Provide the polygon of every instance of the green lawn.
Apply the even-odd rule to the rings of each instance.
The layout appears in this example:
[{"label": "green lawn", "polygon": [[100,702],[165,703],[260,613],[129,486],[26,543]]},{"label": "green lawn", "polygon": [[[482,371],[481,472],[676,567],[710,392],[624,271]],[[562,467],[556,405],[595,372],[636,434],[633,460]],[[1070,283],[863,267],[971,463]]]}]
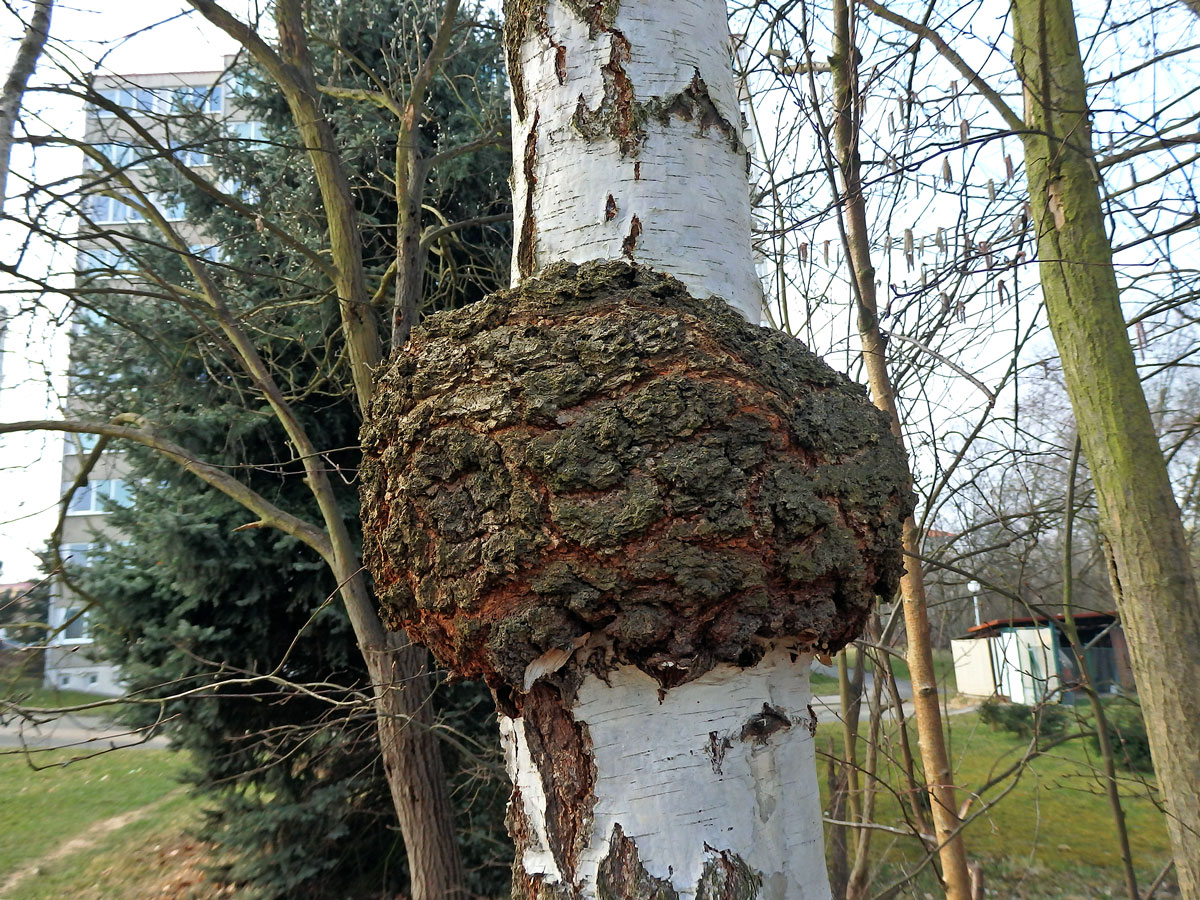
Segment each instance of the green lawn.
[{"label": "green lawn", "polygon": [[178,789],[143,810],[145,814],[132,823],[104,835],[93,845],[42,869],[39,873],[23,879],[5,900],[118,900],[148,900],[161,897],[200,898],[208,895],[202,893],[203,879],[195,865],[205,860],[206,850],[186,835],[199,823],[199,808],[194,799]]},{"label": "green lawn", "polygon": [[[73,763],[63,750],[41,756],[42,771],[34,771],[20,754],[0,757],[0,885],[8,872],[38,860],[117,814],[141,809],[141,817],[26,879],[5,900],[134,900],[162,896],[161,886],[174,878],[200,882],[195,866],[205,851],[184,835],[200,814],[200,803],[180,787],[177,779],[186,766],[186,757],[169,751],[127,750]],[[1032,762],[1019,779],[988,791],[983,800],[999,801],[971,824],[966,833],[968,855],[982,863],[990,896],[1034,900],[1098,897],[1120,886],[1120,871],[1109,811],[1093,770],[1094,754],[1086,740],[1075,740]],[[951,717],[951,751],[959,784],[973,789],[1017,759],[1026,745],[1013,734],[989,730],[974,713]],[[1131,776],[1122,784],[1136,864],[1146,885],[1168,857],[1168,845],[1162,817],[1147,795],[1147,786]],[[913,838],[877,831],[871,848],[876,870],[874,894],[918,864],[923,853]],[[887,827],[905,827],[895,796],[886,793],[881,795],[876,820]],[[929,868],[902,897],[939,896]],[[818,729],[818,748],[840,745],[840,725],[827,723]],[[893,732],[881,744],[884,759],[900,757]],[[889,782],[900,785],[896,771],[890,770]]]},{"label": "green lawn", "polygon": [[186,758],[168,750],[122,750],[74,762],[70,751],[59,750],[25,756],[16,750],[0,754],[0,874],[0,881],[18,867],[47,855],[63,842],[83,833],[95,823],[151,804],[179,788],[179,777],[186,765]]},{"label": "green lawn", "polygon": [[[1015,783],[1011,780],[984,793],[983,800],[997,802],[971,823],[965,833],[968,855],[983,864],[985,883],[1000,896],[1027,898],[1092,897],[1121,886],[1121,870],[1111,814],[1096,775],[1098,761],[1088,740],[1078,738],[1032,761]],[[1011,733],[991,731],[974,713],[950,717],[950,749],[958,784],[972,791],[1019,759],[1027,744]],[[1147,885],[1170,856],[1163,816],[1151,801],[1149,788],[1136,776],[1124,775],[1122,792],[1135,865]],[[885,873],[875,889],[916,866],[923,854],[915,839],[880,832],[874,839],[872,856]],[[894,795],[880,795],[878,822],[903,829],[905,824]],[[840,725],[830,724],[818,728],[818,747],[825,750],[831,741],[840,748]],[[885,753],[900,756],[893,737],[884,743]],[[919,893],[933,889],[928,877],[921,879]],[[969,807],[968,816],[981,812],[978,797]],[[886,778],[893,784],[901,783],[894,769]]]}]

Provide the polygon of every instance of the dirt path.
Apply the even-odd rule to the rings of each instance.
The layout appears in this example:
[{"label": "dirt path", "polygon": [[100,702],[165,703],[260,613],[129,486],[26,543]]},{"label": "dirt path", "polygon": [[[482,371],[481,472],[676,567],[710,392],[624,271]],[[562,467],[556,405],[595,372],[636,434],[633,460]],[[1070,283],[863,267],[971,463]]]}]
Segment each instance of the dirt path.
[{"label": "dirt path", "polygon": [[108,835],[145,817],[157,807],[181,793],[183,789],[178,789],[146,805],[112,817],[93,823],[80,833],[62,844],[50,853],[24,864],[8,875],[0,886],[0,900],[5,900],[27,878],[36,874],[60,860],[96,846]]}]

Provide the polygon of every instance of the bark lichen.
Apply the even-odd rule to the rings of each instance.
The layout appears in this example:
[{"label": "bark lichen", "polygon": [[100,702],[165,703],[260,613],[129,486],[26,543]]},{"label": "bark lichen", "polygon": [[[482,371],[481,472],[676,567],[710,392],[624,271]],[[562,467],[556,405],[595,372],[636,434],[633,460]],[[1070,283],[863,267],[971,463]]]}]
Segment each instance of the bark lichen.
[{"label": "bark lichen", "polygon": [[675,280],[620,262],[552,266],[540,276],[462,310],[432,316],[382,375],[363,433],[362,491],[366,555],[390,626],[406,628],[453,671],[523,692],[526,667],[548,652],[588,648],[598,664],[633,663],[667,687],[694,679],[719,662],[753,665],[765,639],[787,637],[808,648],[835,651],[856,636],[876,596],[892,594],[901,571],[900,524],[912,507],[903,453],[863,391],[786,335],[749,325],[719,300],[696,300]]}]

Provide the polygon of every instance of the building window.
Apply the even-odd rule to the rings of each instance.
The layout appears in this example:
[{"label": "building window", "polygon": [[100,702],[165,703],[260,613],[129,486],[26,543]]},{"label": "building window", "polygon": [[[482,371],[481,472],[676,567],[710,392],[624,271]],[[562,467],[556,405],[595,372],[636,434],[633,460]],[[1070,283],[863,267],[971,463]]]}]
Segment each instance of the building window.
[{"label": "building window", "polygon": [[94,247],[80,251],[77,266],[81,275],[96,275],[103,276],[110,272],[126,272],[135,270],[137,266],[135,260],[123,251],[109,247]]},{"label": "building window", "polygon": [[[133,86],[99,90],[100,96],[114,105],[138,115],[170,115],[191,114],[197,112],[212,114],[220,113],[223,109],[223,88],[220,84],[209,86],[190,86],[151,88]],[[102,107],[97,107],[96,113],[99,118],[111,118],[116,114]]]},{"label": "building window", "polygon": [[85,433],[66,433],[64,440],[64,453],[70,455],[70,454],[79,455],[90,453],[95,447],[98,441],[99,436],[95,434]]},{"label": "building window", "polygon": [[170,222],[183,221],[186,216],[186,205],[182,200],[176,199],[167,199],[160,196],[153,199],[154,203],[166,220]]},{"label": "building window", "polygon": [[223,261],[223,254],[219,245],[194,245],[189,247],[189,252],[193,256],[206,261],[214,263],[219,263]]},{"label": "building window", "polygon": [[92,687],[98,683],[98,675],[93,672],[89,672],[86,676],[87,684]]},{"label": "building window", "polygon": [[263,122],[253,121],[226,122],[226,128],[231,137],[241,142],[252,143],[263,142]]},{"label": "building window", "polygon": [[144,155],[146,148],[126,143],[99,143],[94,145],[96,150],[114,167],[118,169],[129,169],[144,168],[147,164],[147,160]]},{"label": "building window", "polygon": [[59,553],[65,565],[81,568],[87,568],[91,566],[99,547],[96,543],[63,543],[59,549]]},{"label": "building window", "polygon": [[88,214],[93,221],[98,224],[108,224],[132,222],[140,222],[144,220],[143,213],[129,204],[115,197],[101,194],[93,194],[88,199]]},{"label": "building window", "polygon": [[64,688],[69,687],[71,680],[71,676],[64,674],[59,676],[58,683],[59,687]]},{"label": "building window", "polygon": [[[114,224],[140,222],[145,221],[142,211],[129,203],[112,196],[101,194],[94,194],[89,197],[89,215],[95,224]],[[167,221],[182,221],[185,217],[185,205],[181,200],[168,199],[160,195],[151,195],[146,198],[158,209]]]},{"label": "building window", "polygon": [[[123,507],[130,505],[131,493],[128,484],[122,479],[90,481],[76,489],[67,508],[67,515],[82,515],[108,513],[114,504]],[[68,482],[63,484],[63,496],[70,488],[72,483]]]},{"label": "building window", "polygon": [[193,168],[210,166],[210,158],[208,153],[200,149],[194,148],[175,150],[176,156],[183,165]]},{"label": "building window", "polygon": [[84,641],[88,639],[88,633],[87,623],[88,615],[83,607],[72,607],[65,610],[60,635],[62,641]]}]

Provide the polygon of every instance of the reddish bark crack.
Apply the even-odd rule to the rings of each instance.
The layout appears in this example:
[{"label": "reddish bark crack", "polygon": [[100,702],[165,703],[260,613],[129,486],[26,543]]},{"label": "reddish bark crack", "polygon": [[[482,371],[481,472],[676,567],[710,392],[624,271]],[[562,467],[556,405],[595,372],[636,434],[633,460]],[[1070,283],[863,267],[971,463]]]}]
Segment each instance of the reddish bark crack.
[{"label": "reddish bark crack", "polygon": [[668,880],[656,878],[648,873],[640,859],[636,844],[625,835],[620,825],[615,823],[611,837],[608,853],[600,864],[597,877],[597,895],[612,900],[678,900],[678,894]]},{"label": "reddish bark crack", "polygon": [[534,208],[534,194],[538,180],[536,172],[538,131],[540,112],[535,112],[533,122],[526,139],[525,149],[522,162],[526,193],[517,256],[518,271],[521,277],[528,277],[533,273],[535,264],[535,242],[536,222]]},{"label": "reddish bark crack", "polygon": [[546,788],[546,826],[550,848],[566,882],[575,882],[580,853],[585,849],[591,837],[596,771],[587,726],[573,718],[567,704],[555,688],[539,681],[522,700],[520,706],[531,758]]}]

